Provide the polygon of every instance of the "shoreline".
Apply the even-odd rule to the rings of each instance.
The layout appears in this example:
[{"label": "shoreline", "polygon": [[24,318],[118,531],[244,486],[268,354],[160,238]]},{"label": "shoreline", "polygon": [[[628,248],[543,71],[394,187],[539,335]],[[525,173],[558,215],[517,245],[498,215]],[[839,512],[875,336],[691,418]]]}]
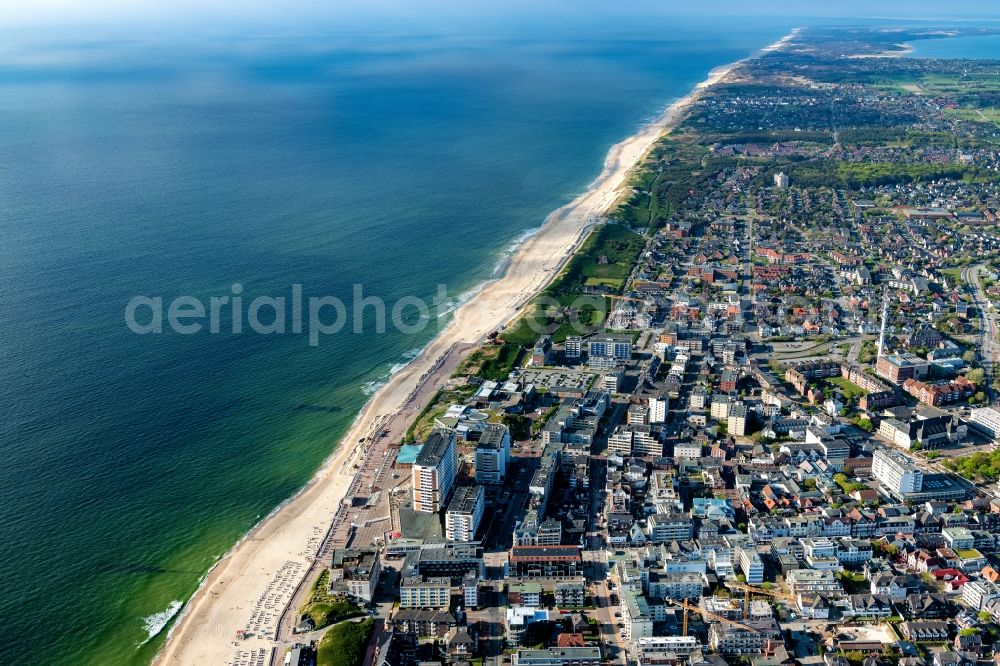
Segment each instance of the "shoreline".
[{"label": "shoreline", "polygon": [[893,45],[898,48],[895,50],[888,50],[873,54],[862,54],[849,56],[847,57],[855,59],[870,58],[900,58],[909,56],[917,51],[911,42],[903,42]]},{"label": "shoreline", "polygon": [[797,28],[779,40],[739,60],[713,68],[703,80],[638,131],[609,149],[601,172],[585,192],[550,214],[535,232],[522,238],[506,259],[505,269],[482,286],[453,312],[451,321],[411,360],[372,394],[319,470],[299,491],[277,506],[212,566],[175,620],[153,664],[228,664],[236,650],[271,652],[276,640],[255,637],[237,641],[234,636],[245,626],[256,601],[269,594],[279,573],[290,570],[294,588],[300,586],[334,517],[364,465],[355,473],[350,472],[354,463],[368,462],[360,442],[371,441],[388,423],[407,422],[449,377],[462,357],[490,334],[517,317],[522,307],[546,287],[627,188],[630,176],[660,138],[678,126],[701,95],[748,61],[788,45],[801,30]]}]

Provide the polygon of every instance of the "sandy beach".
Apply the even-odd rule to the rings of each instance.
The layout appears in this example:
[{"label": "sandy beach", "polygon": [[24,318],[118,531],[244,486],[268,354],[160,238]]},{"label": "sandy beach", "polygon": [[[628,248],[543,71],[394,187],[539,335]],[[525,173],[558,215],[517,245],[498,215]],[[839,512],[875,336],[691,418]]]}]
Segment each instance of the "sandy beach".
[{"label": "sandy beach", "polygon": [[[186,606],[154,663],[199,666],[230,664],[237,650],[253,654],[269,653],[276,642],[257,636],[236,640],[259,605],[280,605],[284,593],[298,585],[311,563],[333,517],[351,487],[353,465],[363,460],[364,453],[357,443],[378,433],[391,418],[409,418],[450,376],[462,353],[513,318],[522,306],[554,277],[595,223],[599,221],[627,186],[629,172],[641,161],[656,141],[679,123],[704,90],[722,80],[745,61],[740,61],[715,69],[685,97],[676,101],[654,121],[609,150],[602,172],[587,191],[573,201],[550,214],[540,229],[518,247],[502,277],[486,284],[454,314],[452,321],[419,355],[372,396],[331,457],[304,489],[270,515],[216,565]],[[750,57],[781,47],[795,37],[793,33]]]}]

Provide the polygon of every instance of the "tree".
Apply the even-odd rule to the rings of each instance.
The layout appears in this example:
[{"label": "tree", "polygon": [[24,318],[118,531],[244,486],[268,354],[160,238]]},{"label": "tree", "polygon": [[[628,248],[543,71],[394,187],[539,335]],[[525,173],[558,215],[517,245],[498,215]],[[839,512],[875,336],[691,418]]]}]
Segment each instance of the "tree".
[{"label": "tree", "polygon": [[985,376],[985,371],[981,368],[973,368],[966,373],[966,378],[977,386],[981,386],[984,384]]},{"label": "tree", "polygon": [[970,364],[974,363],[977,357],[976,352],[970,349],[963,353],[962,358],[966,363]]}]

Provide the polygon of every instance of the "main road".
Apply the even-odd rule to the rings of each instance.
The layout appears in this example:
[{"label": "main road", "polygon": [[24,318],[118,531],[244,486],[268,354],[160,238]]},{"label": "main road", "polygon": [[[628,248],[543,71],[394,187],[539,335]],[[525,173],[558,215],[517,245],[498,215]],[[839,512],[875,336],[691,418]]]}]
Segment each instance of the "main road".
[{"label": "main road", "polygon": [[[991,378],[1000,348],[997,341],[997,331],[998,325],[995,313],[988,307],[989,301],[986,296],[980,276],[983,267],[980,263],[973,266],[962,269],[961,274],[962,279],[973,287],[973,297],[981,320],[981,340],[980,344],[981,356],[981,363],[987,378]],[[992,390],[987,386],[992,398]]]}]

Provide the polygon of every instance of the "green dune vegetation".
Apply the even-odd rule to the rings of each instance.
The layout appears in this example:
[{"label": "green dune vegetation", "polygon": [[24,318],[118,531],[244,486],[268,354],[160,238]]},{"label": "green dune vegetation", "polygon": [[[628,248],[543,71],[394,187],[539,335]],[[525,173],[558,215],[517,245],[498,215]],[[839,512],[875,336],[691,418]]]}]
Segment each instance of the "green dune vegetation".
[{"label": "green dune vegetation", "polygon": [[374,625],[374,620],[369,618],[359,622],[345,622],[331,628],[323,637],[318,645],[317,666],[359,666],[363,664],[368,642]]},{"label": "green dune vegetation", "polygon": [[350,603],[344,597],[329,593],[329,571],[324,571],[319,577],[313,587],[309,598],[300,610],[300,617],[309,617],[315,628],[321,628],[340,621],[360,615],[362,610]]}]

